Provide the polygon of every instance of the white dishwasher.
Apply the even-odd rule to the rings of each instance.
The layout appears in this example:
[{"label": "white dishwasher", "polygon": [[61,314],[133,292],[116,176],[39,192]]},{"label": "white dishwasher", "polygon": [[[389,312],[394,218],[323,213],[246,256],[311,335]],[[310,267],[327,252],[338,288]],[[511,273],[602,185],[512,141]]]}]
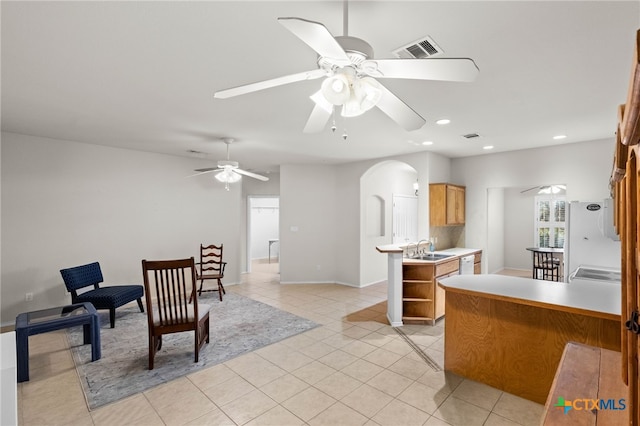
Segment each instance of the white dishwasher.
[{"label": "white dishwasher", "polygon": [[474,274],[474,260],[475,256],[473,255],[470,255],[466,256],[460,257],[459,273],[461,275],[471,274]]}]

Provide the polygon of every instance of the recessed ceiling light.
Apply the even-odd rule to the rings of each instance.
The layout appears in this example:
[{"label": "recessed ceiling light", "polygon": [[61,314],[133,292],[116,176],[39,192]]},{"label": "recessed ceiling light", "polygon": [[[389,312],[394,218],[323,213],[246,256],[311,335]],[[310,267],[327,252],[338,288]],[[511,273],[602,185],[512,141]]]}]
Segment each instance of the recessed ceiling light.
[{"label": "recessed ceiling light", "polygon": [[557,135],[553,136],[554,141],[555,140],[559,140],[564,139],[568,136],[566,135]]},{"label": "recessed ceiling light", "polygon": [[486,150],[490,150],[494,148],[494,146],[488,145],[489,146],[484,146],[483,149]]},{"label": "recessed ceiling light", "polygon": [[436,121],[436,124],[441,125],[449,124],[450,122],[450,120],[448,119],[440,119]]},{"label": "recessed ceiling light", "polygon": [[429,146],[427,145],[431,145],[434,143],[431,141],[424,141],[423,140],[422,145]]}]

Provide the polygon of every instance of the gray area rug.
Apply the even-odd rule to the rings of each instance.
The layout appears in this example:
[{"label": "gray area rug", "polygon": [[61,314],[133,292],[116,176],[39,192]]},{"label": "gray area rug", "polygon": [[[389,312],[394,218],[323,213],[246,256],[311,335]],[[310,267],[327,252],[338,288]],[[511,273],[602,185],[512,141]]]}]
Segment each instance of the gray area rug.
[{"label": "gray area rug", "polygon": [[94,409],[171,380],[226,361],[243,354],[317,327],[316,323],[257,301],[229,292],[221,303],[216,293],[209,293],[210,297],[199,297],[200,303],[206,303],[212,306],[210,314],[210,343],[202,347],[198,363],[194,363],[194,341],[193,332],[176,333],[163,336],[163,347],[155,356],[154,370],[148,370],[148,337],[146,313],[141,313],[137,306],[117,309],[115,329],[110,329],[108,311],[100,311],[102,358],[92,363],[90,345],[83,345],[82,327],[70,328],[67,333],[76,368],[90,409]]}]

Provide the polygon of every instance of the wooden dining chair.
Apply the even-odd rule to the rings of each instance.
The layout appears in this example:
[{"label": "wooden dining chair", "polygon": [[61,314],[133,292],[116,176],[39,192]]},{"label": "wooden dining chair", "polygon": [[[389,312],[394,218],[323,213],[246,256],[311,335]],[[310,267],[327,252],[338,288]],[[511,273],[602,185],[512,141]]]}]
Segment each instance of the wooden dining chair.
[{"label": "wooden dining chair", "polygon": [[153,370],[155,354],[162,348],[162,335],[172,333],[194,331],[194,362],[198,362],[200,350],[204,344],[210,342],[209,325],[209,317],[210,305],[198,304],[196,288],[197,286],[194,257],[186,259],[147,261],[142,259],[142,265],[147,308],[149,347],[149,369]]},{"label": "wooden dining chair", "polygon": [[[218,246],[213,244],[206,246],[202,244],[200,246],[200,260],[197,264],[197,279],[200,283],[198,295],[200,295],[204,292],[218,291],[220,301],[223,301],[223,294],[226,294],[222,281],[224,275],[226,264],[223,260],[223,243]],[[217,285],[216,288],[208,289],[203,289],[204,283],[207,280],[215,280]]]},{"label": "wooden dining chair", "polygon": [[553,257],[553,253],[549,252],[535,251],[533,253],[533,278],[538,279],[554,281],[559,281],[560,259]]}]

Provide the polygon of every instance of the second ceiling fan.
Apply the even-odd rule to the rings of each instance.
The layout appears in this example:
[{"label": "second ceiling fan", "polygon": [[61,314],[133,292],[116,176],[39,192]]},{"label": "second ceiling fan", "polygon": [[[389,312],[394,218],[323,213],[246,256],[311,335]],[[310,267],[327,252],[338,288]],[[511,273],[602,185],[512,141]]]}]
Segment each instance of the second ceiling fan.
[{"label": "second ceiling fan", "polygon": [[226,144],[227,160],[221,160],[217,162],[217,167],[211,167],[193,170],[199,173],[191,176],[196,176],[208,173],[216,173],[215,178],[219,181],[225,183],[225,188],[228,192],[230,183],[234,183],[240,180],[242,175],[263,181],[269,181],[268,177],[255,173],[244,170],[239,168],[239,163],[235,161],[231,161],[229,155],[229,146],[234,142],[234,138],[222,138],[222,141]]},{"label": "second ceiling fan", "polygon": [[360,115],[375,106],[395,121],[407,131],[417,130],[425,124],[425,119],[380,83],[377,79],[409,79],[469,82],[474,80],[479,71],[473,60],[468,58],[373,59],[373,49],[366,41],[348,35],[348,4],[345,0],[343,22],[344,35],[334,37],[322,23],[294,17],[278,17],[278,22],[314,50],[318,55],[318,69],[289,75],[240,86],[216,92],[213,97],[223,99],[300,81],[324,78],[320,90],[310,96],[315,105],[304,129],[304,133],[314,133],[322,130],[334,112],[334,108],[341,106],[340,114],[345,117],[352,117]]}]

